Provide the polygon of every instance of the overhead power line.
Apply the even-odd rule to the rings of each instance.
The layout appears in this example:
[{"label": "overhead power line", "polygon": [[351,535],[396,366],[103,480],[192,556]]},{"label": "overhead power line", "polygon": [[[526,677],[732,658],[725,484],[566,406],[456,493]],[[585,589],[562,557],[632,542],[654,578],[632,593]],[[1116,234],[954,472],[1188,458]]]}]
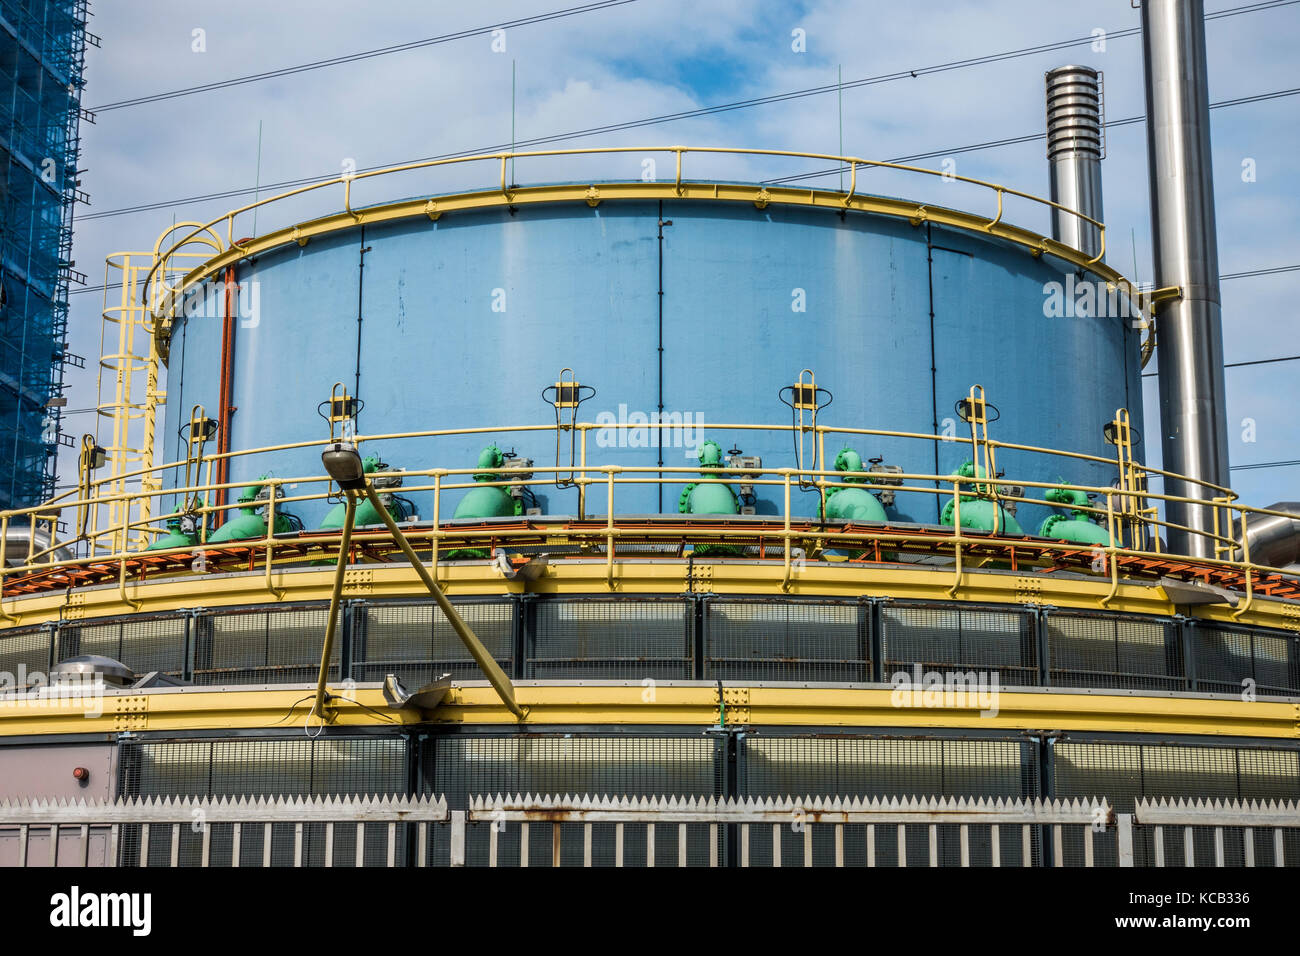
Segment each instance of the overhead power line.
[{"label": "overhead power line", "polygon": [[[1093,43],[1096,38],[1089,36],[983,56],[958,60],[870,77],[726,103],[517,141],[513,144],[500,143],[418,158],[363,167],[357,172],[369,172],[391,166],[455,158],[509,149],[512,144],[516,149],[548,145],[559,142],[664,124],[824,94],[980,65]],[[336,178],[336,173],[284,181],[114,209],[77,216],[78,222],[150,211],[202,202],[241,197],[262,191],[291,189]],[[902,162],[1042,139],[1044,133],[890,160]],[[1207,20],[1255,12],[1296,3],[1300,0],[1271,0],[1266,2],[1231,8],[1205,15]],[[1211,105],[1217,108],[1289,95],[1299,91],[1277,91]],[[1107,34],[1108,40],[1141,33],[1137,27]],[[1113,122],[1116,126],[1143,120],[1142,116]]]},{"label": "overhead power line", "polygon": [[489,34],[497,30],[505,30],[574,16],[629,4],[638,0],[602,0],[583,5],[408,42],[244,76],[126,99],[90,108],[91,113],[102,113],[161,101],[325,68],[391,54]]},{"label": "overhead power line", "polygon": [[[1010,145],[1045,140],[1048,135],[1044,132],[982,142],[947,150],[935,150],[893,158],[886,162],[907,163]],[[1209,109],[1221,109],[1293,96],[1300,93],[1300,88],[1291,88],[1210,103]],[[840,173],[848,167],[838,166],[765,180],[764,184],[779,184],[819,178]],[[1126,126],[1145,122],[1145,116],[1139,115],[1104,122],[1107,128]]]},{"label": "overhead power line", "polygon": [[[235,198],[273,189],[286,190],[337,178],[336,173],[270,184],[254,188],[242,188],[120,208],[78,216],[77,221],[101,219],[222,199]],[[1045,139],[1045,132],[890,158],[887,163],[908,163],[926,159]],[[649,125],[649,120],[570,132],[516,142],[516,148],[542,145],[629,128],[633,125]],[[489,153],[507,148],[511,144],[497,144],[470,150],[463,150],[394,163],[363,167],[359,173],[383,169],[389,166],[432,161]],[[1211,103],[1209,109],[1216,109],[1282,98],[1300,94],[1300,88],[1293,88]],[[825,169],[766,180],[767,185],[815,178],[833,174],[846,167],[833,167]],[[1107,122],[1108,127],[1143,122],[1145,118],[1140,116]]]},{"label": "overhead power line", "polygon": [[1296,466],[1300,465],[1300,460],[1292,460],[1288,461],[1281,461],[1254,463],[1238,465],[1230,465],[1230,471],[1265,469]]}]

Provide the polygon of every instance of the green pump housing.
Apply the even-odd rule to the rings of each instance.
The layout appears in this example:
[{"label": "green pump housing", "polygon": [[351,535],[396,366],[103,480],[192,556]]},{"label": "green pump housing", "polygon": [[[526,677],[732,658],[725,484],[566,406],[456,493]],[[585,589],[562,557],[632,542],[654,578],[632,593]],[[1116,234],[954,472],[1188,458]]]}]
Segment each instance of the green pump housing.
[{"label": "green pump housing", "polygon": [[[359,527],[382,524],[383,520],[368,498],[364,498],[357,503],[353,526]],[[380,492],[379,497],[391,516],[397,521],[403,521],[410,517],[407,505],[403,500],[395,498],[391,493]],[[342,528],[346,515],[346,502],[340,502],[329,511],[319,527],[320,530],[338,530]],[[389,466],[376,455],[371,455],[363,459],[363,471],[366,475],[389,470]]]},{"label": "green pump housing", "polygon": [[[686,485],[679,498],[679,514],[739,514],[739,502],[730,485],[722,482],[701,484],[692,482]],[[700,475],[708,479],[723,466],[722,450],[719,444],[711,440],[706,440],[700,446]]]},{"label": "green pump housing", "polygon": [[[470,490],[458,504],[453,518],[466,520],[518,516],[525,512],[522,500],[511,495],[507,489],[498,485],[484,485]],[[504,466],[505,455],[494,443],[481,450],[476,467],[483,469],[498,469]],[[490,555],[486,549],[454,549],[445,556],[450,560],[488,559]],[[504,476],[483,472],[472,475],[476,482],[500,482]]]},{"label": "green pump housing", "polygon": [[173,516],[166,521],[167,534],[163,535],[148,546],[145,550],[150,551],[182,547],[193,547],[197,539],[196,535],[183,533],[181,529],[181,519]]},{"label": "green pump housing", "polygon": [[[1023,535],[1024,531],[1013,516],[1000,504],[972,493],[962,492],[961,497],[961,527],[966,528],[1015,535]],[[985,478],[986,470],[981,466],[976,466],[968,459],[952,475],[970,478]],[[942,511],[940,521],[943,525],[952,526],[954,521],[955,500],[949,499]]]},{"label": "green pump housing", "polygon": [[[826,519],[884,523],[888,520],[884,507],[876,496],[864,488],[855,486],[868,483],[869,479],[861,476],[849,476],[842,479],[845,484],[852,484],[856,487],[837,487],[827,490],[823,514]],[[834,464],[836,470],[842,472],[864,472],[862,457],[853,449],[846,446],[837,454]]]},{"label": "green pump housing", "polygon": [[[193,547],[198,541],[198,531],[187,533],[183,530],[182,516],[177,515],[167,519],[166,523],[167,533],[161,536],[144,549],[150,551],[184,547]],[[196,510],[201,509],[205,503],[204,498],[197,498],[192,505]],[[195,514],[195,524],[196,528],[201,523]],[[204,516],[203,521],[210,520]]]},{"label": "green pump housing", "polygon": [[[692,482],[686,485],[679,497],[679,514],[708,514],[735,515],[739,513],[739,501],[730,485],[721,482],[699,483]],[[699,446],[700,475],[706,478],[713,477],[724,465],[722,448],[717,442],[706,440]],[[738,555],[743,551],[737,546],[714,544],[698,544],[693,547],[693,554],[702,557],[713,555],[717,556]]]},{"label": "green pump housing", "polygon": [[[245,487],[237,500],[239,513],[225,523],[213,534],[209,537],[207,543],[213,544],[266,536],[267,524],[263,511],[265,505],[258,504],[261,494],[266,486],[262,483],[270,476],[263,474],[259,478],[257,483]],[[293,525],[289,517],[282,513],[277,513],[275,523],[275,533],[283,533],[293,530]]]},{"label": "green pump housing", "polygon": [[[524,510],[522,500],[511,496],[507,488],[498,485],[472,488],[458,504],[454,513],[454,519],[475,519],[517,516],[522,515]],[[498,469],[504,466],[505,456],[496,445],[492,444],[481,450],[476,467],[484,469]],[[473,477],[476,482],[500,482],[504,476],[487,473],[477,473]]]},{"label": "green pump housing", "polygon": [[1041,537],[1089,545],[1109,545],[1110,537],[1106,530],[1094,521],[1092,515],[1083,509],[1091,504],[1086,492],[1075,489],[1059,487],[1048,490],[1044,496],[1046,501],[1070,510],[1069,516],[1055,514],[1048,517],[1041,524],[1037,534]]}]

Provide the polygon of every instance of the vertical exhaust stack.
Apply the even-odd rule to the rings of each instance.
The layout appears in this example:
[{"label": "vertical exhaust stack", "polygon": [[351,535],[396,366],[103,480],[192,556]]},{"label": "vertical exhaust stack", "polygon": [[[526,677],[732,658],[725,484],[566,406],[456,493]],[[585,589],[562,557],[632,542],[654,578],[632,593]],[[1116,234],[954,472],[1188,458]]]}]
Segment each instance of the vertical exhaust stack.
[{"label": "vertical exhaust stack", "polygon": [[[1046,75],[1047,149],[1050,171],[1050,197],[1052,201],[1099,222],[1103,221],[1102,187],[1100,162],[1104,155],[1100,77],[1098,71],[1086,66],[1067,65],[1051,70]],[[1101,233],[1097,227],[1062,209],[1052,209],[1052,238],[1094,257],[1101,251]]]},{"label": "vertical exhaust stack", "polygon": [[[1165,470],[1224,487],[1229,478],[1216,228],[1212,182],[1203,0],[1143,0],[1141,6],[1155,277],[1156,287],[1179,286],[1181,297],[1163,302],[1157,312],[1158,352],[1163,461]],[[1205,533],[1213,530],[1212,508],[1170,502],[1166,511],[1170,521]],[[1169,529],[1170,549],[1199,557],[1215,557],[1214,542],[1204,535]],[[1193,499],[1211,499],[1217,492],[1190,482],[1166,480],[1165,493]]]}]

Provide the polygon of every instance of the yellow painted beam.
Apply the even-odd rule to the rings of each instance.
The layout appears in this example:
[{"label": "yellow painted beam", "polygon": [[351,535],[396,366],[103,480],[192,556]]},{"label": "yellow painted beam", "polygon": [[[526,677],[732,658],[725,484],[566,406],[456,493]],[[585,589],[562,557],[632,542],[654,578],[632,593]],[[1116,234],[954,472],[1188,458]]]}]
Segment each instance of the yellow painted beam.
[{"label": "yellow painted beam", "polygon": [[[99,698],[76,699],[0,698],[0,736],[98,734],[160,730],[219,730],[261,728],[301,730],[311,706],[314,688],[293,687],[226,691],[206,688],[190,688],[130,693],[108,693]],[[328,705],[331,726],[398,726],[420,720],[414,712],[388,710],[380,688],[350,690],[347,695],[357,702],[337,700]],[[390,720],[384,720],[364,707],[383,713]],[[330,688],[338,693],[337,683]],[[314,716],[312,730],[317,729]]]},{"label": "yellow painted beam", "polygon": [[[808,562],[792,577],[789,591],[780,591],[785,572],[781,562],[712,562],[708,592],[718,594],[852,598],[877,595],[903,600],[950,600],[1011,605],[1030,603],[1075,609],[1169,616],[1179,611],[1158,586],[1122,582],[1112,599],[1103,605],[1111,590],[1109,578],[1069,577],[1028,573],[1021,575],[970,570],[963,574],[961,587],[949,597],[954,572],[949,568],[876,566],[856,563]],[[215,608],[254,604],[329,601],[332,582],[331,568],[274,569],[268,592],[264,569],[242,574],[192,575],[127,582],[124,596],[116,584],[6,599],[4,611],[13,618],[5,628],[33,626],[60,620],[77,620],[202,607]],[[545,576],[532,583],[506,581],[487,563],[440,564],[437,578],[451,597],[533,592],[552,595],[609,594],[605,560],[552,560]],[[615,561],[615,594],[679,594],[691,588],[686,561],[679,559]],[[404,563],[358,565],[344,591],[344,598],[386,599],[423,596],[427,593],[413,569]],[[1228,605],[1204,605],[1184,610],[1199,619],[1300,632],[1300,604],[1257,597],[1248,613],[1237,619]]]},{"label": "yellow painted beam", "polygon": [[[995,713],[983,713],[991,701],[937,699],[937,706],[897,706],[895,692],[887,688],[726,687],[728,723],[764,727],[884,727],[902,730],[974,729],[1189,735],[1300,739],[1300,705],[1294,702],[1017,691],[998,694]],[[36,703],[9,700],[0,705],[0,737],[160,731],[215,731],[256,728],[302,730],[310,704],[311,687],[237,690],[174,689],[104,696],[101,714],[88,716],[77,702]],[[641,683],[593,685],[525,682],[516,685],[517,702],[529,709],[527,727],[587,725],[671,725],[704,727],[718,724],[717,688],[708,685],[659,685],[649,700]],[[485,681],[454,685],[441,708],[432,713],[430,723],[515,726],[517,722]],[[422,721],[415,712],[388,710],[379,687],[362,687],[348,693],[356,702],[338,701],[331,725],[351,727],[401,726]]]}]

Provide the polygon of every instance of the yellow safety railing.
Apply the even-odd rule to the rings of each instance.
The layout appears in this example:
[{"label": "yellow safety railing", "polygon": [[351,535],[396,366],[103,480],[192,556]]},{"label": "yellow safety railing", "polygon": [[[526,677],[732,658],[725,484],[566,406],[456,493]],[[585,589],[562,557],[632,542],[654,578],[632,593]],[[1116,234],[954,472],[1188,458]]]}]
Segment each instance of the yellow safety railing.
[{"label": "yellow safety railing", "polygon": [[[1214,508],[1223,518],[1211,533],[1217,557],[1185,559],[1204,571],[1233,571],[1245,597],[1236,614],[1245,614],[1255,600],[1259,578],[1287,572],[1250,562],[1247,519],[1282,513],[1240,505],[1226,488],[1214,504],[1146,490],[1145,477],[1171,474],[1130,461],[1126,450],[1113,458],[996,441],[982,427],[966,437],[817,425],[819,447],[827,436],[903,439],[959,445],[976,461],[990,465],[968,477],[954,474],[846,472],[790,467],[763,468],[721,469],[716,477],[701,477],[698,467],[595,464],[589,435],[638,429],[682,429],[681,423],[579,423],[580,464],[533,465],[527,468],[403,468],[371,477],[401,477],[400,495],[432,494],[432,514],[411,525],[407,536],[429,555],[436,578],[446,548],[481,548],[505,537],[514,545],[571,543],[589,555],[603,549],[608,587],[616,587],[618,542],[633,538],[663,543],[760,546],[745,558],[779,560],[784,568],[783,589],[791,585],[796,547],[816,560],[828,549],[872,553],[937,549],[953,557],[951,595],[961,588],[972,562],[988,562],[990,540],[1020,548],[1019,561],[1024,570],[1053,565],[1059,556],[1089,554],[1094,572],[1111,580],[1103,607],[1115,597],[1121,582],[1120,559],[1169,560],[1158,544],[1160,532],[1203,533],[1158,517],[1160,504],[1179,502]],[[288,564],[327,557],[340,546],[338,533],[276,534],[274,519],[300,503],[332,501],[330,479],[321,474],[219,483],[211,480],[215,462],[323,446],[323,439],[203,456],[191,473],[204,479],[163,488],[165,477],[187,467],[183,461],[85,482],[86,496],[70,492],[40,506],[0,512],[0,540],[16,524],[27,525],[30,543],[25,562],[0,570],[0,584],[52,569],[113,568],[122,600],[132,603],[126,587],[139,574],[140,542],[163,533],[159,523],[186,515],[163,507],[163,497],[189,503],[199,539],[193,544],[148,552],[155,556],[194,554],[201,574],[204,554],[230,548],[247,555],[246,570],[261,572],[268,595],[277,595],[274,572]],[[684,484],[748,484],[770,490],[781,514],[728,522],[725,515],[666,515],[659,521],[622,522],[618,508],[628,487]],[[797,514],[791,488],[808,483],[824,502],[829,489],[848,487],[887,490],[913,501],[952,499],[952,525],[920,527],[846,525]],[[558,477],[571,474],[576,493],[577,517],[523,516],[506,531],[490,522],[449,523],[443,513],[447,494],[481,487],[554,487]],[[961,511],[963,497],[1013,505],[1027,504],[1086,513],[1106,532],[1106,543],[1094,545],[963,529]],[[992,470],[995,450],[1048,455],[1132,471],[1112,487],[1017,479]],[[268,488],[266,532],[261,537],[207,545],[208,530],[239,505],[215,506],[213,493],[254,483]],[[436,430],[355,437],[362,449],[416,439],[553,432],[554,425]],[[37,528],[52,526],[62,508],[89,514],[82,534],[70,541],[38,548]],[[1031,493],[1062,487],[1092,496],[1090,505],[1055,505]],[[710,433],[791,432],[792,425],[718,424],[708,426]],[[387,531],[360,530],[353,540],[383,549]],[[606,498],[596,515],[587,513],[592,489],[602,489]],[[397,459],[394,444],[385,445],[385,459]],[[13,617],[0,601],[0,619]],[[122,491],[123,480],[140,486]],[[473,480],[488,473],[496,480]],[[1125,522],[1137,530],[1126,536]]]},{"label": "yellow safety railing", "polygon": [[[928,220],[938,211],[954,212],[942,206],[899,200],[884,201],[881,197],[859,192],[859,172],[880,169],[938,178],[945,182],[958,182],[990,191],[996,204],[992,216],[962,214],[965,225],[998,235],[1030,249],[1034,254],[1052,253],[1096,272],[1112,285],[1125,287],[1133,301],[1142,301],[1149,296],[1102,262],[1106,247],[1105,224],[1053,201],[997,183],[918,166],[825,153],[722,147],[677,146],[579,148],[490,153],[420,161],[343,175],[314,182],[240,206],[185,232],[160,254],[155,270],[197,239],[224,234],[228,252],[239,255],[290,242],[306,243],[310,235],[329,228],[344,228],[363,221],[368,211],[381,207],[377,204],[354,206],[354,184],[416,171],[480,164],[494,165],[499,202],[511,203],[544,185],[523,186],[514,181],[518,161],[544,158],[597,156],[609,154],[670,154],[674,163],[673,191],[680,196],[706,180],[688,180],[684,167],[687,154],[721,154],[743,157],[773,157],[837,162],[850,170],[848,191],[753,185],[752,201],[761,207],[769,202],[794,201],[791,197],[823,197],[843,208],[855,206],[905,217],[917,223]],[[236,221],[242,216],[305,194],[341,187],[339,207],[343,212],[337,221],[326,226],[321,219],[307,224],[289,224],[260,238],[236,238]],[[1098,229],[1101,248],[1092,256],[1057,241],[1004,223],[1007,197],[1023,200],[1052,211],[1064,212]],[[175,314],[176,299],[189,287],[210,277],[223,264],[215,257],[186,274],[153,303],[155,318],[164,321]],[[452,193],[437,193],[418,200],[402,199],[410,215],[424,215],[437,220]],[[652,186],[657,184],[636,180],[593,181],[582,195],[592,205],[602,200],[598,185]]]}]

